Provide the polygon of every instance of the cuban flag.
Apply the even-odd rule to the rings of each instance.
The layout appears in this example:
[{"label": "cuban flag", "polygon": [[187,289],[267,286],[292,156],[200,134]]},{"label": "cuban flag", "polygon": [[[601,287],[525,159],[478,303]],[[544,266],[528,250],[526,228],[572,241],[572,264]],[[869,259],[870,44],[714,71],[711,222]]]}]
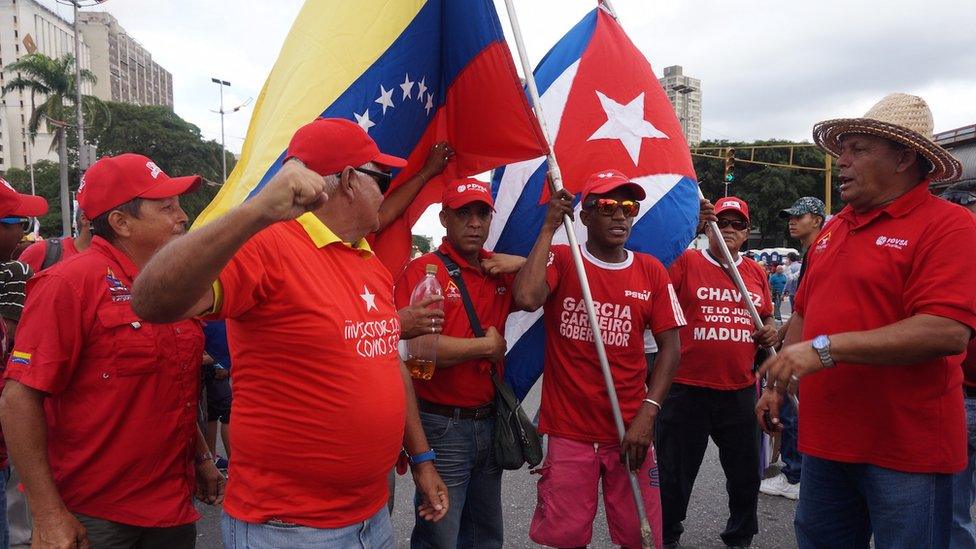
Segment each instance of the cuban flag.
[{"label": "cuban flag", "polygon": [[[698,220],[698,198],[697,183],[690,152],[673,109],[644,55],[636,48],[614,18],[601,7],[589,13],[550,50],[534,71],[546,124],[554,140],[554,150],[567,190],[578,195],[587,177],[597,171],[615,167],[644,188],[647,192],[626,247],[654,255],[667,266],[685,249],[693,237]],[[540,231],[549,194],[546,178],[548,167],[545,156],[511,164],[494,172],[492,184],[497,209],[486,246],[500,252],[527,256]],[[541,374],[543,361],[543,330],[540,311],[511,314],[506,325],[507,355],[505,377],[522,399]],[[577,215],[576,235],[580,244],[586,240],[586,232]],[[560,230],[553,241],[566,243],[565,234]]]},{"label": "cuban flag", "polygon": [[280,168],[289,139],[297,128],[319,116],[345,118],[357,122],[376,141],[382,151],[409,159],[409,165],[394,175],[393,189],[422,168],[431,145],[447,139],[457,153],[441,177],[427,183],[400,219],[374,238],[373,249],[395,276],[407,260],[410,248],[410,229],[429,204],[440,201],[443,180],[474,175],[505,164],[538,156],[548,149],[522,89],[493,4],[490,0],[365,0],[354,2],[335,0],[306,0],[256,103],[240,159],[220,193],[194,224],[204,224],[257,193]]}]

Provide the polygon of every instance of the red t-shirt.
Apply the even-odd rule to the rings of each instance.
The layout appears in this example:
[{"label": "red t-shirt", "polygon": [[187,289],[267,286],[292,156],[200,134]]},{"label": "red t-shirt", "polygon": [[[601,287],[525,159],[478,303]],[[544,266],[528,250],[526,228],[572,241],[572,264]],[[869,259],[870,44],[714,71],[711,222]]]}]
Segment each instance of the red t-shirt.
[{"label": "red t-shirt", "polygon": [[962,361],[962,365],[964,378],[964,386],[976,388],[976,339],[972,339],[969,344]]},{"label": "red t-shirt", "polygon": [[[16,260],[28,264],[32,269],[36,273],[40,271],[46,255],[47,249],[47,240],[40,240],[26,248]],[[79,253],[75,245],[74,237],[65,237],[60,239],[62,248],[60,260],[64,260]]]},{"label": "red t-shirt", "polygon": [[[720,264],[709,255],[707,250],[686,250],[668,269],[688,324],[681,331],[681,360],[673,381],[684,384],[723,390],[742,389],[755,383],[755,377],[752,370],[757,347],[751,336],[755,330],[753,321],[733,281]],[[751,299],[761,317],[766,318],[772,314],[769,283],[764,270],[755,261],[741,256],[736,264],[750,294]]]},{"label": "red t-shirt", "polygon": [[[457,407],[475,407],[492,402],[494,395],[494,387],[490,377],[491,362],[485,359],[464,362],[445,368],[438,368],[430,380],[413,379],[416,397],[430,402]],[[494,277],[468,265],[445,239],[438,249],[456,262],[461,269],[461,274],[483,330],[493,326],[503,335],[506,319],[512,307],[511,286],[512,276]],[[410,262],[403,271],[395,287],[396,306],[400,309],[409,305],[410,296],[416,286],[425,276],[425,265],[434,264],[438,268],[436,277],[444,292],[445,322],[443,328],[443,335],[461,338],[471,338],[475,337],[459,290],[448,274],[443,262],[434,253],[428,253]],[[491,252],[481,250],[480,259],[486,259],[492,256]],[[495,369],[501,377],[504,369],[499,367]]]},{"label": "red t-shirt", "polygon": [[[540,430],[545,433],[584,442],[619,442],[606,389],[570,248],[565,245],[552,245],[546,275],[550,294],[544,306],[545,354],[540,423]],[[627,251],[627,259],[620,263],[606,263],[592,256],[581,246],[586,271],[616,391],[625,423],[632,421],[646,395],[647,371],[643,336],[646,328],[657,334],[685,324],[666,270],[652,255]]]},{"label": "red t-shirt", "polygon": [[26,302],[5,377],[45,393],[48,452],[52,474],[62,500],[71,512],[136,526],[165,527],[191,523],[200,518],[191,501],[195,483],[194,463],[203,336],[199,321],[187,320],[169,324],[156,324],[140,321],[130,307],[130,286],[138,270],[126,255],[97,236],[88,250],[39,273],[29,281]]},{"label": "red t-shirt", "polygon": [[[921,314],[950,318],[972,327],[976,326],[976,287],[966,283],[976,271],[976,255],[959,251],[976,249],[976,228],[971,213],[930,194],[926,181],[890,204],[870,212],[857,214],[848,206],[826,225],[808,252],[806,271],[796,298],[797,313],[803,317],[803,339],[846,332],[872,330]],[[843,462],[869,463],[906,472],[953,473],[966,465],[966,424],[962,403],[960,355],[909,365],[869,365],[839,362],[834,368],[803,378],[798,446],[803,453]]]},{"label": "red t-shirt", "polygon": [[387,476],[400,452],[405,424],[405,391],[397,349],[401,329],[392,297],[392,277],[363,241],[352,247],[341,242],[319,219],[309,212],[296,220],[271,225],[246,242],[223,270],[215,287],[217,317],[227,319],[228,340],[233,365],[234,421],[231,433],[233,456],[224,508],[229,515],[246,522],[262,523],[272,519],[318,528],[338,528],[366,520],[386,504],[388,496]]}]

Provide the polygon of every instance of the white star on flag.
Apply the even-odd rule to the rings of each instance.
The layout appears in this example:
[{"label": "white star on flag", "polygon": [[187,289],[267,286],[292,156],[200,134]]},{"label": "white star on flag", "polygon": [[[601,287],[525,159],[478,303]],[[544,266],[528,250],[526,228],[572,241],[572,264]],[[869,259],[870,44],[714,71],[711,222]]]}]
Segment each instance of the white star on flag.
[{"label": "white star on flag", "polygon": [[369,112],[367,108],[362,115],[357,113],[353,113],[356,119],[357,124],[359,124],[368,134],[368,130],[376,124],[369,119]]},{"label": "white star on flag", "polygon": [[414,82],[409,80],[409,75],[407,74],[404,81],[400,86],[403,92],[403,100],[413,97],[411,95]]},{"label": "white star on flag", "polygon": [[384,86],[381,85],[381,90],[380,97],[375,100],[375,102],[381,104],[383,108],[383,114],[385,115],[387,108],[391,108],[394,106],[392,98],[393,89],[387,91]]},{"label": "white star on flag", "polygon": [[427,100],[425,105],[425,109],[428,116],[431,110],[434,106],[432,100],[432,94],[428,93],[427,96]]},{"label": "white star on flag", "polygon": [[364,293],[359,296],[365,301],[366,307],[366,311],[368,312],[371,310],[379,310],[375,303],[375,294],[371,294],[368,289],[366,285],[364,285]]},{"label": "white star on flag", "polygon": [[626,105],[619,103],[600,92],[595,91],[607,116],[607,121],[587,140],[602,139],[618,139],[627,151],[636,167],[639,163],[639,158],[643,138],[661,138],[668,139],[667,135],[660,131],[644,118],[644,91]]},{"label": "white star on flag", "polygon": [[425,83],[425,76],[420,82],[418,85],[419,91],[418,100],[423,100],[424,95],[428,89]]}]

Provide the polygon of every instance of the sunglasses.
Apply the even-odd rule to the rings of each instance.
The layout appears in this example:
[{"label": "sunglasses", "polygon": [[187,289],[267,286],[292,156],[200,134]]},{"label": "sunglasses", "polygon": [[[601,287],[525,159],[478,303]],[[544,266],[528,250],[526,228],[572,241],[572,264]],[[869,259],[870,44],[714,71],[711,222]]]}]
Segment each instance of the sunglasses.
[{"label": "sunglasses", "polygon": [[373,177],[379,187],[380,192],[385,195],[390,186],[393,177],[391,172],[382,172],[360,167],[352,168],[356,171]]},{"label": "sunglasses", "polygon": [[967,206],[972,203],[976,202],[976,194],[965,191],[954,191],[943,193],[940,197],[946,200],[960,205]]},{"label": "sunglasses", "polygon": [[749,228],[749,222],[742,220],[723,219],[719,218],[717,222],[719,229],[723,229],[730,226],[735,230],[740,231],[745,230]]},{"label": "sunglasses", "polygon": [[0,224],[7,225],[15,225],[19,224],[24,232],[29,232],[31,228],[32,223],[29,218],[11,217],[5,218],[0,218]]},{"label": "sunglasses", "polygon": [[620,201],[613,199],[602,198],[589,201],[588,209],[594,209],[602,215],[607,216],[613,216],[620,207],[625,217],[636,217],[639,211],[640,204],[633,200],[626,200]]}]

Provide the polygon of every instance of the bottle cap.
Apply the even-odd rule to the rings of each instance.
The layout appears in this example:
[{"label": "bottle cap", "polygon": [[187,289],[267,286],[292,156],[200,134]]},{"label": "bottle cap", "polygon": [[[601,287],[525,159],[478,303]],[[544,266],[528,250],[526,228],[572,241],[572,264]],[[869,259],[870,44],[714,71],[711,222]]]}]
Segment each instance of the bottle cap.
[{"label": "bottle cap", "polygon": [[436,274],[438,269],[436,264],[426,264],[425,269],[425,273],[430,274]]}]

